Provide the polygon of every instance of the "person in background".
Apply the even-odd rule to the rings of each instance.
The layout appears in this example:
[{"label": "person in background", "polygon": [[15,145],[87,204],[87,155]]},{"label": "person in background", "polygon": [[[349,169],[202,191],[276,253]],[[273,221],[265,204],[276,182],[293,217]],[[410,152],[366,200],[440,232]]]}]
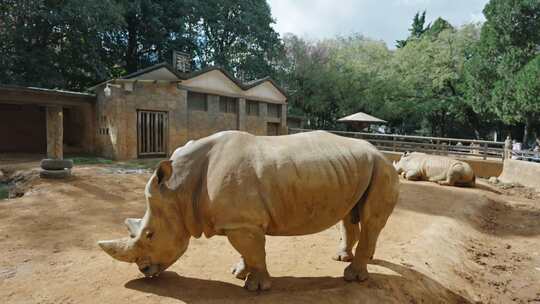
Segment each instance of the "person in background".
[{"label": "person in background", "polygon": [[512,140],[510,135],[508,135],[504,143],[504,158],[506,159],[510,158],[512,153],[511,154],[512,148]]},{"label": "person in background", "polygon": [[521,143],[516,141],[517,140],[513,140],[512,143],[512,155],[513,153],[512,159],[518,159],[519,157],[520,152],[522,148],[522,144]]},{"label": "person in background", "polygon": [[534,152],[534,156],[533,161],[538,162],[540,162],[540,137],[537,136],[535,141],[535,145],[533,151]]}]

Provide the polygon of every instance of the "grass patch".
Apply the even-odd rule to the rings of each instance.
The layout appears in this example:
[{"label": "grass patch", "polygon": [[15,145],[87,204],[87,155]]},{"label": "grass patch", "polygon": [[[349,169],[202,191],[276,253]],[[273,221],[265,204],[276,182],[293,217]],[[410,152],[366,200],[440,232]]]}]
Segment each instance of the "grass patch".
[{"label": "grass patch", "polygon": [[164,159],[138,159],[136,160],[127,161],[123,162],[119,162],[115,164],[115,167],[119,167],[125,169],[155,169],[160,161]]},{"label": "grass patch", "polygon": [[100,157],[92,156],[74,156],[72,157],[66,157],[66,159],[72,159],[75,165],[109,165],[112,167],[124,169],[155,169],[160,161],[165,158],[158,158],[138,159],[126,161],[113,161],[113,160]]},{"label": "grass patch", "polygon": [[112,160],[99,157],[87,156],[82,156],[78,157],[73,157],[67,158],[73,160],[74,164],[77,165],[82,165],[101,164],[113,164]]},{"label": "grass patch", "polygon": [[9,190],[7,185],[0,183],[0,200],[9,198]]}]

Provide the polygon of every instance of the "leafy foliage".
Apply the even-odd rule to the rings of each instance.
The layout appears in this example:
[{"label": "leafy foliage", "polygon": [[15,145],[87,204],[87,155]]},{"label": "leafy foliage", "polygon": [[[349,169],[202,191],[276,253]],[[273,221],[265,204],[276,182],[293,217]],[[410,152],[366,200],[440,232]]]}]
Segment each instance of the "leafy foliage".
[{"label": "leafy foliage", "polygon": [[[528,83],[527,78],[534,75],[534,58],[538,56],[540,49],[540,2],[533,0],[491,0],[483,10],[487,20],[482,28],[481,37],[475,47],[475,51],[467,63],[466,70],[467,88],[466,93],[468,102],[476,112],[492,115],[506,124],[524,123],[523,133],[524,141],[528,141],[528,131],[532,126],[533,121],[530,110],[523,101],[531,98],[524,98],[524,83]],[[527,71],[521,71],[527,66]],[[517,91],[519,86],[521,94]]]},{"label": "leafy foliage", "polygon": [[172,51],[182,51],[192,55],[194,66],[219,65],[227,68],[249,80],[275,74],[275,64],[284,53],[278,34],[270,27],[273,22],[269,7],[265,0],[244,1],[236,0],[112,0],[94,1],[72,0],[30,0],[26,1],[4,0],[0,4],[0,83],[81,90],[107,78],[115,77],[141,69],[153,64],[172,59]]}]

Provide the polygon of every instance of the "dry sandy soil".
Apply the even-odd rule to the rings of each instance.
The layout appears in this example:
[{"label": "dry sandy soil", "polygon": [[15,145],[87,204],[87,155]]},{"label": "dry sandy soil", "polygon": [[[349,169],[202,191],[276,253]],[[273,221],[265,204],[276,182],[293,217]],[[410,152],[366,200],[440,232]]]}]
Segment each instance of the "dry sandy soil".
[{"label": "dry sandy soil", "polygon": [[400,201],[381,236],[373,264],[369,266],[371,277],[364,283],[345,283],[341,276],[346,264],[331,260],[337,245],[337,228],[332,228],[318,234],[301,237],[269,237],[267,243],[269,271],[274,276],[273,290],[261,293],[250,293],[242,288],[243,283],[227,272],[239,256],[223,237],[193,240],[186,254],[166,272],[154,279],[144,279],[135,266],[115,261],[101,251],[96,244],[98,240],[126,236],[127,232],[122,223],[125,217],[141,217],[144,211],[143,187],[150,174],[116,174],[104,166],[78,166],[74,171],[74,177],[67,181],[49,181],[34,179],[29,191],[22,198],[0,201],[0,303],[239,303],[540,303],[540,201],[517,195],[498,195],[482,190],[444,187],[433,184],[402,182]]}]

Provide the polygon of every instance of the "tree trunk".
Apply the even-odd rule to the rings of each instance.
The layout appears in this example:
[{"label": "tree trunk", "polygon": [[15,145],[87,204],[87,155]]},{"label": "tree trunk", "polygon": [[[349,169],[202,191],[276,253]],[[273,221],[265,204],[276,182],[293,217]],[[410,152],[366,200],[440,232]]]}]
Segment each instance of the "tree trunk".
[{"label": "tree trunk", "polygon": [[137,38],[138,40],[137,25],[137,20],[135,16],[125,18],[127,22],[128,38],[126,54],[126,69],[128,73],[132,73],[138,71],[138,54],[137,49],[138,45]]},{"label": "tree trunk", "polygon": [[522,147],[523,149],[527,149],[528,147],[528,143],[529,131],[531,123],[531,121],[530,117],[527,116],[526,119],[524,126],[523,133],[523,142]]}]

